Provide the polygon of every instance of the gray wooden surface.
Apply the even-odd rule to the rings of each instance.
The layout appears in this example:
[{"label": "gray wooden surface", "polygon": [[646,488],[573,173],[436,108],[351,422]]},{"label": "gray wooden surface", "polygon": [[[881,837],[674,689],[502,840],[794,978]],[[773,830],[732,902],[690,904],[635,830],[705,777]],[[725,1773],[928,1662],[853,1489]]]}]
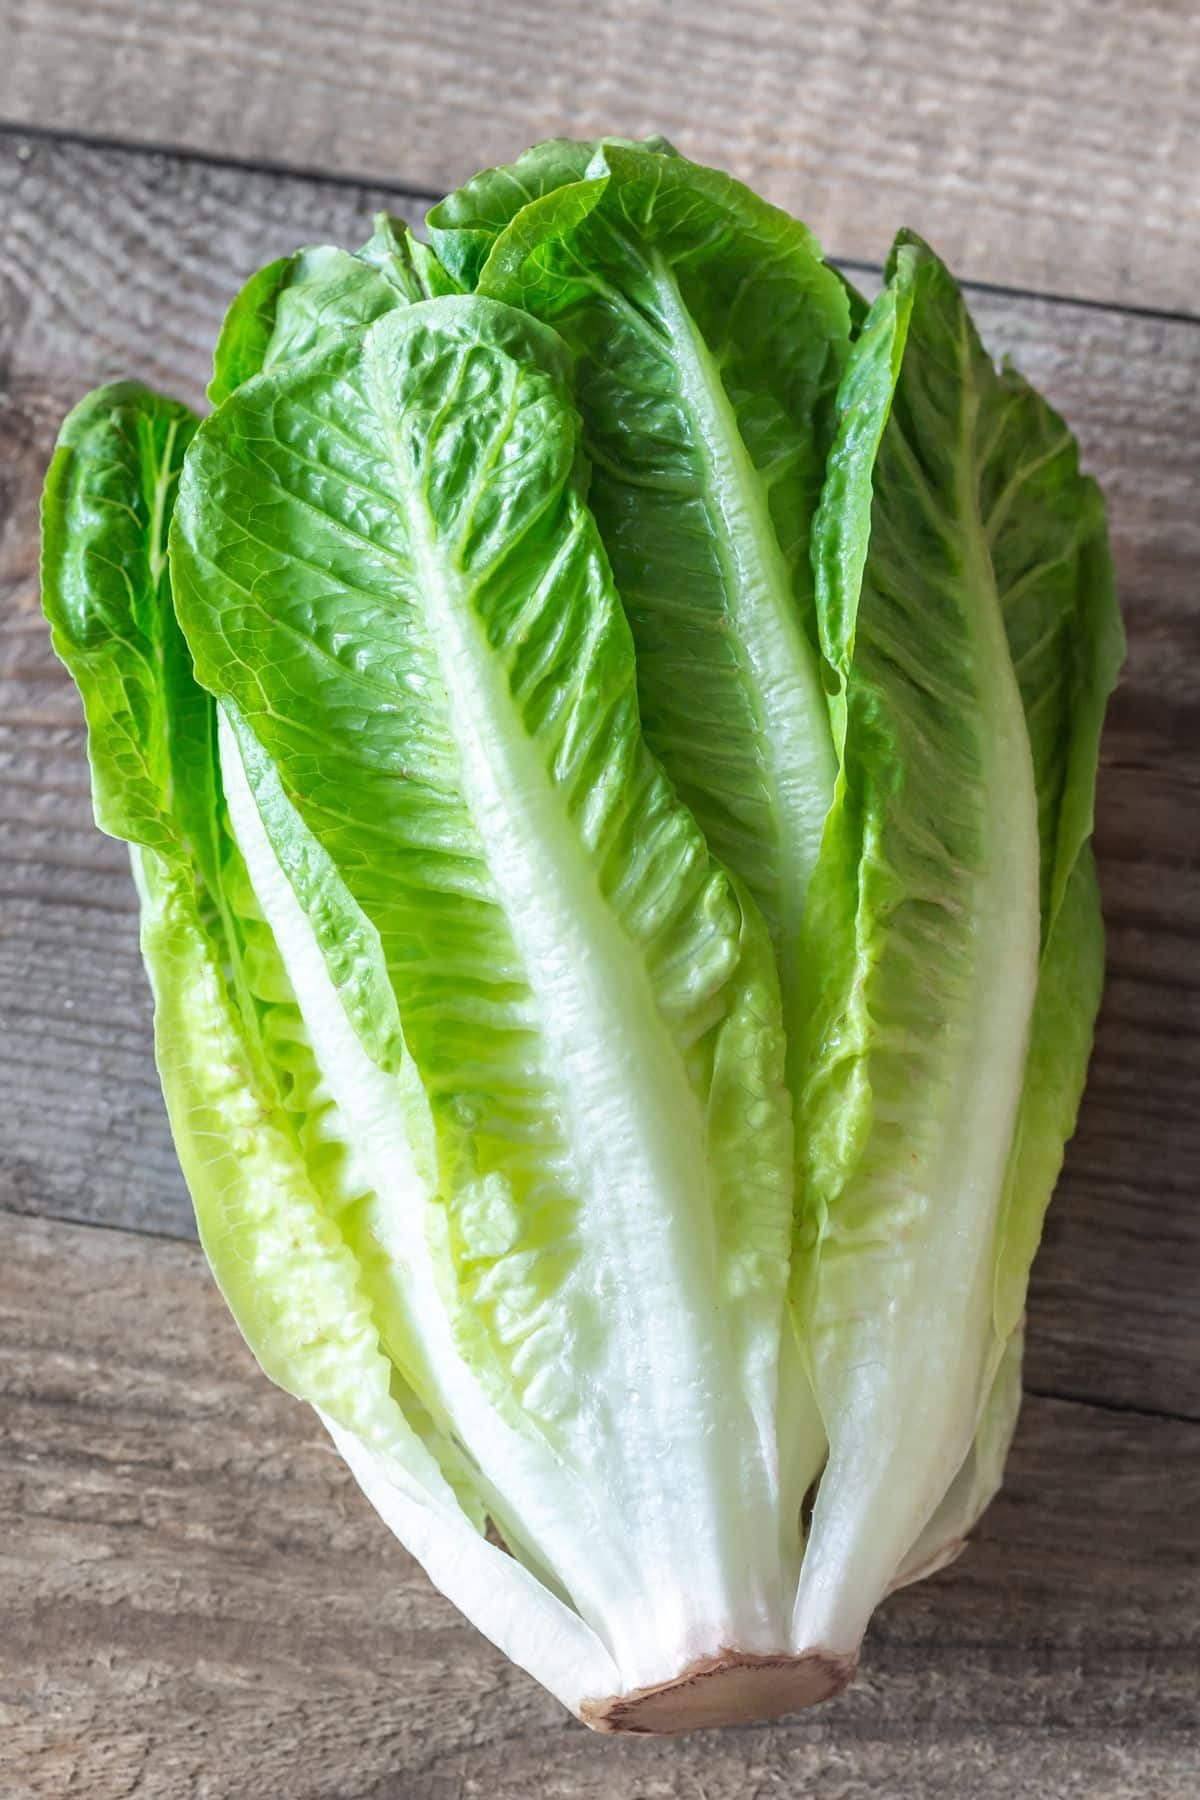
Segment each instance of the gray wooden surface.
[{"label": "gray wooden surface", "polygon": [[22,1522],[0,1540],[7,1618],[0,1639],[0,1690],[9,1720],[0,1763],[4,1798],[271,1800],[745,1800],[821,1795],[841,1800],[1011,1800],[1014,1795],[1095,1800],[1193,1800],[1200,1773],[1194,1726],[1198,1626],[1194,1593],[1181,1578],[1200,1508],[1200,1430],[1182,1422],[1043,1399],[1028,1400],[1006,1488],[962,1563],[883,1608],[859,1683],[830,1707],[784,1723],[657,1742],[593,1737],[473,1632],[435,1592],[370,1511],[307,1412],[265,1383],[236,1337],[195,1245],[28,1219],[6,1231],[0,1396],[7,1425],[0,1504]]},{"label": "gray wooden surface", "polygon": [[[110,39],[137,66],[144,104],[123,119],[81,112],[76,69],[61,44],[62,108],[50,112],[36,57],[18,70],[0,55],[0,93],[24,93],[39,134],[0,133],[0,1082],[0,1757],[0,1794],[383,1800],[546,1794],[561,1800],[725,1800],[782,1795],[1180,1800],[1200,1790],[1197,1524],[1200,1513],[1200,1122],[1194,1098],[1200,1065],[1200,702],[1196,698],[1200,321],[1090,302],[1100,264],[1059,255],[1047,286],[1076,300],[973,290],[970,299],[992,348],[1009,352],[1067,414],[1107,492],[1132,653],[1106,740],[1097,838],[1110,928],[1110,976],[1089,1093],[1032,1288],[1026,1404],[1006,1490],[958,1567],[889,1601],[873,1627],[860,1685],[819,1715],[667,1745],[593,1740],[464,1625],[371,1516],[306,1412],[269,1388],[254,1368],[205,1273],[161,1112],[125,854],[91,827],[79,707],[39,619],[36,573],[36,497],[60,414],[96,381],[132,372],[197,402],[223,304],[252,267],[303,240],[354,241],[377,203],[418,215],[403,191],[55,137],[55,125],[196,142],[191,104],[228,7],[136,8],[106,0],[74,20],[77,54]],[[368,127],[344,96],[305,138],[298,43],[316,41],[312,6],[282,5],[275,63],[248,52],[228,81],[259,81],[280,130],[274,159],[347,165]],[[933,168],[916,186],[982,238],[981,273],[1020,236],[951,195]],[[452,172],[493,154],[495,119],[457,116],[449,83],[445,133]],[[525,100],[497,96],[517,140],[566,121],[563,82],[539,109],[526,72]],[[774,69],[762,69],[754,118],[738,119],[737,141],[771,157]],[[1117,178],[1075,160],[1076,193],[1098,183],[1094,251],[1123,190]],[[416,183],[428,179],[420,120],[396,122],[380,168],[408,145]],[[9,27],[27,47],[62,6],[10,4]],[[220,146],[232,155],[262,154],[253,107]],[[1134,7],[1098,6],[1099,31],[1131,30]],[[895,169],[869,204],[904,217]],[[98,106],[124,66],[115,48],[93,84]],[[743,49],[769,15],[762,5],[737,13]],[[1183,113],[1169,113],[1144,153],[1154,163]],[[1103,294],[1129,300],[1123,264],[1110,263]],[[501,7],[493,33],[499,59],[516,56]],[[870,174],[844,161],[838,178],[865,194]],[[631,6],[627,17],[648,32],[659,9]],[[398,109],[408,76],[407,50],[394,61]],[[297,86],[295,117],[278,100],[285,77]]]},{"label": "gray wooden surface", "polygon": [[722,164],[805,217],[835,255],[880,259],[899,222],[927,234],[962,273],[1005,284],[1196,312],[1200,245],[1200,15],[1194,0],[888,0],[598,0],[555,8],[529,0],[281,0],[6,0],[0,11],[0,119],[445,189],[479,167],[510,158],[538,135],[666,132],[685,152]]}]

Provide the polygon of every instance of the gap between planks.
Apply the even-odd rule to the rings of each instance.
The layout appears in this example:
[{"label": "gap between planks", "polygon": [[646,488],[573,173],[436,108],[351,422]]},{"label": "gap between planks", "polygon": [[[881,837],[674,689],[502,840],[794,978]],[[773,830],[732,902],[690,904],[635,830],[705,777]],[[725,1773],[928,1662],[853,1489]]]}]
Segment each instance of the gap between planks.
[{"label": "gap between planks", "polygon": [[[444,198],[443,191],[422,184],[258,157],[238,157],[161,141],[131,140],[120,135],[29,124],[0,118],[0,141],[22,142],[88,149],[143,159],[168,158],[193,165],[273,177],[285,181],[308,181],[346,190],[382,193],[393,199],[431,205]],[[1200,325],[1200,313],[1045,289],[1003,284],[979,278],[956,277],[965,290],[1000,297],[1185,325]],[[881,278],[884,264],[845,255],[823,245],[826,260],[846,271]]]},{"label": "gap between planks", "polygon": [[[0,1219],[31,1222],[143,1240],[147,1242],[181,1245],[193,1249],[202,1249],[195,1236],[128,1224],[121,1224],[42,1211],[32,1212],[10,1206],[0,1200]],[[1040,1399],[1075,1406],[1098,1412],[1196,1426],[1200,1426],[1200,1416],[1193,1413],[1140,1405],[1039,1385],[1023,1384],[1022,1391],[1025,1398]]]}]

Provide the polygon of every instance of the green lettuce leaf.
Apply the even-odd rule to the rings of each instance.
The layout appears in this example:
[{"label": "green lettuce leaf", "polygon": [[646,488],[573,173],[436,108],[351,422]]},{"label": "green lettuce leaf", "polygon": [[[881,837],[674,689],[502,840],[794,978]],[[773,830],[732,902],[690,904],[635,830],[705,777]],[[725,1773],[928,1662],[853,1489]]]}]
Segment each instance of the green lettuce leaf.
[{"label": "green lettuce leaf", "polygon": [[548,139],[534,145],[511,164],[482,171],[434,206],[427,218],[432,243],[443,266],[454,275],[463,291],[474,291],[496,240],[528,204],[584,179],[598,151],[624,148],[658,156],[677,157],[678,153],[663,136],[653,135],[639,141],[615,136],[596,140]]},{"label": "green lettuce leaf", "polygon": [[805,920],[810,1018],[797,1120],[803,1199],[795,1282],[797,1310],[831,1444],[796,1603],[795,1643],[851,1654],[875,1602],[921,1544],[937,1508],[972,1494],[972,1467],[993,1465],[1002,1432],[975,1439],[987,1395],[999,1396],[988,1417],[1006,1417],[1003,1353],[1019,1318],[1031,1253],[1081,1088],[1102,966],[1099,920],[1085,847],[1102,703],[1115,671],[1103,517],[1061,421],[1014,375],[993,370],[948,273],[919,240],[903,235],[855,350],[840,398],[841,420],[814,537],[822,644],[841,685],[832,705],[840,774]]},{"label": "green lettuce leaf", "polygon": [[99,826],[111,835],[158,851],[194,854],[213,878],[210,702],[191,681],[190,660],[171,608],[165,540],[183,458],[198,422],[190,409],[131,382],[100,387],[77,405],[64,421],[44,486],[41,589],[55,649],[78,683],[88,725],[94,811]]},{"label": "green lettuce leaf", "polygon": [[654,148],[606,140],[597,145],[555,142],[538,147],[515,165],[477,178],[430,213],[430,230],[442,256],[482,292],[521,306],[559,331],[576,354],[576,388],[592,475],[589,494],[635,637],[641,710],[647,738],[721,859],[745,880],[774,933],[789,1027],[798,992],[799,921],[833,787],[834,760],[819,666],[809,541],[849,338],[848,294],[807,230],[730,178]]},{"label": "green lettuce leaf", "polygon": [[457,291],[457,285],[429,248],[415,239],[402,221],[382,212],[376,215],[372,237],[355,255],[329,245],[307,247],[267,265],[252,276],[229,307],[217,344],[207,398],[217,406],[251,377],[312,350],[340,330],[362,327],[398,306]]},{"label": "green lettuce leaf", "polygon": [[[386,1249],[407,1341],[446,1382],[433,1397],[517,1530],[611,1651],[627,1686],[662,1679],[721,1642],[776,1648],[783,1640],[784,1562],[795,1569],[799,1501],[778,1468],[776,1406],[791,1217],[791,1141],[776,974],[762,921],[712,856],[640,736],[632,641],[583,492],[576,420],[561,340],[517,311],[466,296],[416,303],[242,388],[200,429],[188,458],[171,543],[176,600],[200,678],[227,715],[221,757],[239,841],[330,1091],[347,1111],[378,1202],[368,1233]],[[690,1580],[678,1581],[678,1546],[687,1543]]]},{"label": "green lettuce leaf", "polygon": [[1103,499],[1095,482],[1079,474],[1077,448],[1063,420],[1011,369],[999,377],[1005,405],[988,497],[989,526],[1010,646],[1026,712],[1038,793],[1042,954],[1026,1077],[998,1232],[995,1301],[996,1334],[1003,1343],[1017,1326],[1046,1211],[1082,1097],[1104,972],[1104,937],[1099,892],[1091,846],[1096,779],[1105,709],[1124,659],[1125,640],[1116,598]]},{"label": "green lettuce leaf", "polygon": [[[295,1135],[278,1122],[282,1094],[269,1046],[285,1039],[273,1012],[288,1000],[281,969],[270,967],[271,946],[254,929],[254,906],[223,821],[213,701],[197,684],[171,602],[166,538],[184,453],[199,423],[187,408],[128,383],[90,394],[65,421],[46,484],[43,506],[43,594],[56,648],[78,683],[87,719],[96,817],[102,828],[132,844],[143,905],[143,946],[158,1000],[156,1038],[166,1094],[207,1251],[241,1322],[252,1314],[258,1258],[276,1254],[298,1219],[309,1222],[309,1269],[321,1260],[311,1240],[323,1231]],[[332,1404],[302,1346],[314,1320],[282,1307],[251,1335],[263,1365],[315,1401]],[[351,1335],[367,1342],[361,1313],[339,1288],[328,1315],[356,1318]],[[363,1378],[361,1393],[387,1393],[387,1373],[376,1355],[373,1380]],[[331,1282],[345,1273],[345,1257],[330,1258]],[[301,1206],[288,1205],[296,1183],[306,1191]]]},{"label": "green lettuce leaf", "polygon": [[[166,541],[182,462],[198,422],[187,408],[130,383],[94,391],[64,421],[43,500],[43,595],[56,649],[79,685],[87,722],[96,817],[105,831],[130,843],[143,907],[143,947],[158,1001],[155,1033],[166,1093],[204,1244],[233,1309],[268,1372],[317,1404],[338,1409],[305,1345],[315,1322],[274,1287],[271,1310],[259,1304],[261,1263],[282,1259],[283,1242],[304,1228],[309,1279],[314,1285],[322,1238],[330,1249],[330,1318],[356,1318],[354,1331],[369,1341],[362,1307],[342,1292],[348,1259],[320,1216],[330,1197],[313,1189],[306,1138],[324,1136],[323,1174],[336,1182],[338,1150],[300,1027],[298,1012],[227,824],[217,758],[217,719],[213,699],[198,686],[172,604]],[[363,1378],[360,1395],[387,1390],[391,1376],[376,1352],[374,1381]]]},{"label": "green lettuce leaf", "polygon": [[91,394],[65,421],[48,477],[43,506],[43,594],[56,648],[78,683],[85,707],[98,823],[130,844],[142,911],[142,949],[154,991],[157,1058],[178,1154],[192,1194],[203,1246],[232,1311],[267,1374],[318,1409],[339,1443],[350,1443],[359,1479],[386,1487],[388,1512],[452,1599],[477,1595],[472,1612],[483,1629],[572,1706],[586,1693],[609,1691],[618,1678],[605,1650],[562,1599],[483,1537],[486,1506],[505,1527],[504,1507],[406,1381],[389,1268],[361,1252],[373,1197],[361,1191],[361,1155],[318,1066],[292,988],[228,825],[216,759],[217,721],[212,698],[197,686],[172,607],[165,542],[182,459],[197,422],[187,408],[128,383]]}]

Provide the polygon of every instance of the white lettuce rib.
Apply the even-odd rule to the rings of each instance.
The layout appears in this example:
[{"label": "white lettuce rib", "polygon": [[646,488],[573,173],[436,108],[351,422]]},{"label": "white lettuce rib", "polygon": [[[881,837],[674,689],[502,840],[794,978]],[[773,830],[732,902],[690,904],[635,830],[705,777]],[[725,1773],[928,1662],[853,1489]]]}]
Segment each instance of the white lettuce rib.
[{"label": "white lettuce rib", "polygon": [[[1010,659],[992,569],[978,524],[973,464],[962,456],[956,512],[963,521],[964,586],[969,597],[974,666],[987,674],[978,733],[984,762],[977,810],[984,847],[971,901],[973,975],[952,1037],[938,1157],[919,1169],[867,1169],[857,1181],[879,1186],[885,1209],[901,1189],[911,1196],[904,1234],[860,1249],[855,1266],[861,1305],[875,1315],[870,1356],[855,1342],[856,1366],[839,1369],[829,1463],[820,1485],[791,1628],[794,1649],[855,1653],[871,1613],[952,1481],[970,1446],[994,1370],[992,1320],[995,1233],[1024,1076],[1037,974],[1040,930],[1037,800],[1023,705]],[[967,414],[963,439],[971,442],[972,417]]]},{"label": "white lettuce rib", "polygon": [[[426,1235],[428,1194],[415,1167],[405,1124],[412,1101],[400,1079],[380,1069],[367,1055],[351,1025],[309,923],[272,848],[253,797],[233,730],[221,713],[219,731],[223,783],[232,826],[258,898],[297,997],[310,1044],[339,1113],[341,1133],[351,1152],[359,1181],[374,1193],[372,1228],[389,1256],[407,1313],[423,1353],[422,1386],[481,1468],[486,1484],[554,1568],[584,1615],[601,1622],[608,1611],[636,1605],[635,1575],[624,1552],[595,1510],[587,1490],[535,1433],[517,1430],[493,1408],[456,1347]],[[293,830],[301,837],[307,829],[293,811]]]},{"label": "white lettuce rib", "polygon": [[[578,1210],[578,1259],[569,1281],[583,1283],[603,1322],[596,1344],[575,1346],[586,1394],[570,1426],[571,1454],[610,1502],[638,1573],[642,1604],[609,1625],[617,1658],[629,1686],[655,1682],[728,1643],[751,1649],[780,1647],[784,1628],[778,1558],[778,1483],[773,1444],[762,1443],[747,1403],[742,1369],[720,1307],[713,1175],[705,1151],[705,1114],[659,1011],[646,971],[607,905],[559,794],[519,717],[502,664],[488,644],[467,593],[457,590],[437,546],[423,535],[421,499],[413,495],[407,509],[430,641],[436,646],[459,759],[460,780],[493,884],[523,961],[550,1067],[556,1072]],[[409,480],[404,456],[396,454],[397,483]]]},{"label": "white lettuce rib", "polygon": [[773,907],[786,1019],[796,1003],[796,952],[804,906],[834,788],[836,764],[827,706],[814,653],[807,640],[788,569],[772,523],[768,490],[748,451],[716,363],[681,296],[674,273],[661,253],[650,258],[659,306],[671,334],[681,394],[706,471],[704,490],[709,507],[714,543],[722,569],[734,643],[750,684],[758,719],[760,750],[777,832],[778,870]]},{"label": "white lettuce rib", "polygon": [[1021,1402],[1021,1377],[1024,1331],[1019,1326],[1005,1346],[972,1444],[941,1502],[890,1583],[889,1592],[929,1576],[955,1559],[964,1547],[970,1533],[1002,1485],[1005,1464],[1016,1426]]},{"label": "white lettuce rib", "polygon": [[[571,1141],[584,1185],[580,1278],[603,1300],[604,1339],[581,1373],[611,1412],[591,1415],[594,1438],[572,1445],[583,1471],[567,1467],[534,1431],[515,1430],[492,1405],[456,1349],[425,1235],[426,1198],[406,1134],[407,1096],[400,1081],[371,1062],[353,1029],[306,916],[274,854],[250,789],[233,729],[221,716],[222,774],[234,833],[301,1007],[310,1044],[338,1108],[360,1179],[375,1192],[374,1228],[392,1263],[425,1358],[423,1378],[491,1490],[555,1573],[620,1669],[614,1692],[654,1683],[729,1642],[744,1648],[778,1648],[783,1638],[775,1492],[766,1469],[758,1471],[765,1526],[754,1531],[732,1504],[758,1448],[718,1317],[703,1158],[675,1138],[702,1143],[702,1125],[679,1110],[697,1105],[690,1089],[678,1095],[676,1054],[642,1016],[639,991],[612,994],[611,967],[591,966],[601,928],[584,894],[556,886],[551,900],[518,888],[520,859],[512,839],[513,781],[544,782],[540,768],[513,769],[499,751],[475,768],[477,818],[495,818],[499,863],[510,871],[506,897],[523,923],[525,954],[538,956],[536,990],[546,1012],[558,1008],[554,1052],[584,1111],[571,1114]],[[457,1583],[451,1596],[491,1636],[468,1589]],[[642,1095],[641,1136],[629,1137],[630,1093]],[[560,906],[583,907],[574,936],[564,933]],[[627,1065],[642,1046],[667,1072]],[[373,1499],[384,1476],[362,1480]],[[474,694],[474,731],[486,715]]]},{"label": "white lettuce rib", "polygon": [[327,1418],[323,1421],[368,1500],[395,1536],[410,1550],[437,1586],[508,1659],[524,1669],[571,1710],[578,1712],[582,1701],[613,1695],[622,1689],[619,1671],[596,1634],[513,1558],[480,1536],[461,1512],[457,1518],[448,1509],[421,1503],[403,1490],[358,1439]]}]

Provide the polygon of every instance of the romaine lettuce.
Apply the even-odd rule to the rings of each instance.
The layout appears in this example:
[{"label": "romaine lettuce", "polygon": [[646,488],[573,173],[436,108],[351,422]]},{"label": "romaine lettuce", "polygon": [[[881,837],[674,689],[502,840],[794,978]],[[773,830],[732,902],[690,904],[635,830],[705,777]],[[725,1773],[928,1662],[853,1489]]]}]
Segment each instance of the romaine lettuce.
[{"label": "romaine lettuce", "polygon": [[1100,500],[1062,423],[1012,371],[995,372],[943,265],[905,234],[868,311],[799,224],[666,144],[548,142],[435,209],[433,250],[384,215],[356,255],[320,245],[266,266],[233,302],[216,348],[208,421],[129,383],[99,390],[68,417],[45,486],[43,588],[54,639],[85,700],[97,822],[131,844],[163,1089],[207,1257],[263,1369],[317,1409],[371,1501],[444,1590],[506,1652],[600,1730],[673,1730],[787,1710],[845,1685],[876,1601],[952,1559],[999,1482],[1019,1403],[1023,1297],[1042,1218],[1079,1102],[1102,972],[1102,925],[1089,843],[1100,726],[1122,652]]}]

